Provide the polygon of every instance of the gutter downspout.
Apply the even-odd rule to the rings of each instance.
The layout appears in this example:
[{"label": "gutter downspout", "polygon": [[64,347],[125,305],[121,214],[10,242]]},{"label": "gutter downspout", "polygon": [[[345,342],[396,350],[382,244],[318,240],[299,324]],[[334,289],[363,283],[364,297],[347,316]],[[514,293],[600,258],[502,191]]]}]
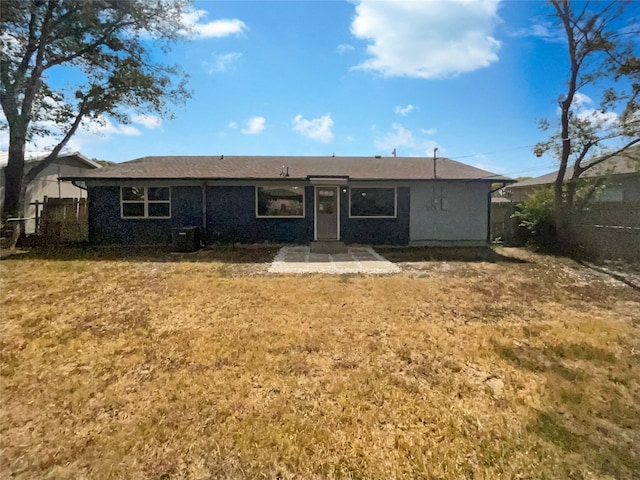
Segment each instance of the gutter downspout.
[{"label": "gutter downspout", "polygon": [[207,237],[207,214],[206,195],[206,191],[207,185],[204,181],[201,185],[201,189],[202,197],[201,195],[202,209],[202,226],[203,230],[202,235],[203,239]]},{"label": "gutter downspout", "polygon": [[490,245],[491,243],[491,209],[492,201],[491,203],[492,193],[493,193],[505,187],[509,182],[502,182],[500,186],[496,188],[489,191],[488,196],[488,204],[487,211],[488,209],[487,224],[487,244]]},{"label": "gutter downspout", "polygon": [[[88,190],[86,186],[82,186],[76,183],[78,181],[76,180],[71,180],[71,184],[75,187],[85,191],[89,191]],[[58,177],[58,182],[60,182],[60,177]]]}]

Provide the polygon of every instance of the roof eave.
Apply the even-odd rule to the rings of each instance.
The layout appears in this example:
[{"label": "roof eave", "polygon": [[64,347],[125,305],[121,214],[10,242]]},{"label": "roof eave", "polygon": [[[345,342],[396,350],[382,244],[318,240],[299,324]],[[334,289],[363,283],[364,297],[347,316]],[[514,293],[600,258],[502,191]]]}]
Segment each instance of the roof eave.
[{"label": "roof eave", "polygon": [[382,182],[404,182],[427,181],[456,181],[479,182],[502,183],[516,183],[516,180],[507,178],[459,178],[449,177],[427,178],[385,178],[363,177],[351,177],[344,175],[322,176],[324,175],[310,175],[305,177],[284,177],[280,176],[274,177],[145,177],[141,176],[129,177],[120,176],[116,177],[112,177],[102,176],[98,177],[90,176],[70,176],[60,177],[60,181],[167,181],[196,181],[200,182],[215,181],[308,181],[315,178],[332,179],[340,180],[345,179],[351,182],[381,181]]}]

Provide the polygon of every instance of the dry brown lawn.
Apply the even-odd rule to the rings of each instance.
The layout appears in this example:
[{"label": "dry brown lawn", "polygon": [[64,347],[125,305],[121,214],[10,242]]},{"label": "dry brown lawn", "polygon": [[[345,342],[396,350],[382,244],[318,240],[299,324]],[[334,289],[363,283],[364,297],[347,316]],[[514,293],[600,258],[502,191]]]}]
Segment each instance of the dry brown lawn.
[{"label": "dry brown lawn", "polygon": [[339,479],[518,479],[640,479],[640,291],[564,259],[536,255],[520,250],[506,250],[484,261],[426,260],[428,250],[382,252],[401,264],[404,273],[392,276],[273,276],[265,273],[274,249],[236,249],[177,256],[162,252],[102,250],[32,253],[1,261],[0,388],[0,478],[179,479]]}]

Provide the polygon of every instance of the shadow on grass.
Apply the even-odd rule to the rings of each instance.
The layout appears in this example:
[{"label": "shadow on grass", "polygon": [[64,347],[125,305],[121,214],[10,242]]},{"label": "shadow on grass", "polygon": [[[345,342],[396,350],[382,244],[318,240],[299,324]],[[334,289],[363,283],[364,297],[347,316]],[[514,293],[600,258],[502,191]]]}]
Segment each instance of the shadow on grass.
[{"label": "shadow on grass", "polygon": [[436,261],[459,262],[522,263],[529,263],[525,260],[500,254],[492,248],[488,247],[406,247],[402,248],[396,247],[374,247],[376,251],[390,261],[395,262],[421,262]]},{"label": "shadow on grass", "polygon": [[[0,259],[23,260],[31,260],[35,259],[65,261],[85,260],[90,261],[171,262],[216,262],[241,264],[246,263],[270,263],[282,245],[268,245],[264,244],[248,245],[221,244],[204,248],[195,252],[173,252],[170,246],[143,247],[137,246],[93,246],[86,244],[35,247],[9,255],[7,251],[2,252]],[[377,252],[392,262],[419,262],[428,261],[512,263],[529,263],[524,260],[499,254],[490,247],[448,247],[444,248],[422,247],[374,247]]]},{"label": "shadow on grass", "polygon": [[210,262],[235,264],[252,263],[270,263],[281,246],[270,245],[249,245],[245,246],[229,245],[224,245],[209,247],[193,252],[173,252],[171,247],[143,247],[133,246],[129,247],[117,246],[110,246],[104,247],[84,245],[74,245],[70,246],[44,247],[33,248],[29,250],[2,256],[2,260],[32,260],[36,259],[54,261],[112,261],[177,263],[182,262],[205,263]]},{"label": "shadow on grass", "polygon": [[[544,440],[572,454],[579,455],[587,466],[603,475],[610,475],[616,478],[634,478],[640,470],[640,452],[631,446],[640,429],[640,409],[637,402],[626,402],[617,390],[626,380],[599,373],[622,368],[621,362],[609,351],[583,343],[560,343],[539,348],[522,345],[515,347],[492,341],[494,348],[499,355],[519,368],[545,376],[547,392],[543,409],[537,411],[536,418],[528,425],[528,430]],[[595,386],[601,397],[584,394]]]},{"label": "shadow on grass", "polygon": [[[640,292],[640,273],[631,274],[618,266],[616,267],[606,267],[595,263],[582,260],[576,260],[579,264],[594,271],[605,274],[616,280],[620,281]],[[637,264],[630,268],[629,269],[629,264],[626,264],[627,270],[631,270],[632,268],[638,272],[640,272],[640,268]]]}]

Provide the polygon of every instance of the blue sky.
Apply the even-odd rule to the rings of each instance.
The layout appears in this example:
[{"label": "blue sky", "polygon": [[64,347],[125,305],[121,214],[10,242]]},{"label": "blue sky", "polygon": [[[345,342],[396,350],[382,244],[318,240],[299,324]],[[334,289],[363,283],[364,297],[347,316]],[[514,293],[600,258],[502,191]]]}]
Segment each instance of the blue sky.
[{"label": "blue sky", "polygon": [[[182,107],[175,108],[175,120],[161,119],[149,115],[133,114],[129,126],[112,122],[78,134],[69,145],[89,157],[119,162],[150,155],[389,155],[395,147],[398,156],[431,156],[437,146],[440,155],[512,177],[541,175],[555,168],[553,157],[536,158],[531,147],[546,136],[537,129],[537,119],[558,117],[556,100],[563,91],[568,61],[563,43],[557,41],[545,2],[484,0],[384,2],[380,1],[262,1],[196,1],[194,13],[186,20],[195,28],[195,38],[176,47],[166,61],[178,63],[191,77],[189,84],[194,96]],[[584,92],[584,109],[596,107],[598,90]],[[6,149],[6,139],[0,139],[0,149]],[[43,149],[42,141],[32,148]]]}]

